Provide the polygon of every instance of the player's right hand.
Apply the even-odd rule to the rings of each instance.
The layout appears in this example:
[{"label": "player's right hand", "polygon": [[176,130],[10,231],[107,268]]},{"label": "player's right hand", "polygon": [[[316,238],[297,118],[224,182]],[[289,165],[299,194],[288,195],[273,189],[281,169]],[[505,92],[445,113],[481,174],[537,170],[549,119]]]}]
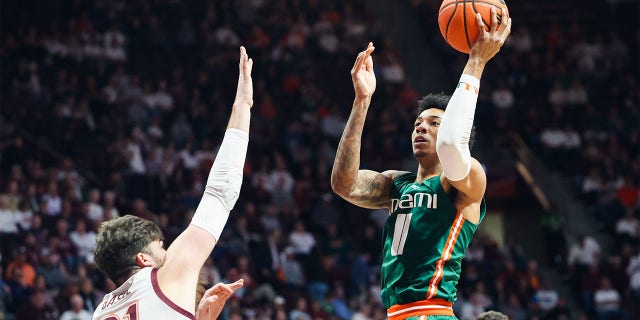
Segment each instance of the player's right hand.
[{"label": "player's right hand", "polygon": [[248,57],[246,50],[242,45],[240,48],[239,74],[238,81],[237,92],[236,97],[234,102],[234,106],[240,106],[245,105],[249,107],[253,107],[253,87],[251,73],[253,64],[253,60]]},{"label": "player's right hand", "polygon": [[359,53],[352,69],[351,68],[351,73],[356,99],[366,99],[371,98],[376,88],[376,80],[373,68],[373,63],[371,55],[375,48],[371,42],[368,45],[367,49]]},{"label": "player's right hand", "polygon": [[479,12],[476,15],[476,20],[480,33],[477,40],[472,47],[470,53],[470,57],[474,57],[480,59],[484,64],[496,55],[510,34],[512,21],[510,17],[508,17],[506,9],[502,9],[501,15],[502,19],[498,21],[497,8],[491,8],[491,26],[486,27]]},{"label": "player's right hand", "polygon": [[227,300],[232,296],[235,291],[243,286],[244,279],[242,279],[230,284],[218,283],[206,291],[199,303],[196,312],[196,320],[213,320],[218,318]]}]

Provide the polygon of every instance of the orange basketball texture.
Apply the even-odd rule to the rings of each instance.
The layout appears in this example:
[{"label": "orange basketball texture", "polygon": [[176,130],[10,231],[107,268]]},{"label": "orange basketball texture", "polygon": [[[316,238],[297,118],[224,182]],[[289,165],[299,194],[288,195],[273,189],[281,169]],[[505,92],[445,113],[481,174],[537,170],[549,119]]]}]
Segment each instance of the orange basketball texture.
[{"label": "orange basketball texture", "polygon": [[491,23],[491,8],[496,7],[498,15],[498,21],[502,21],[501,12],[502,8],[507,9],[506,3],[502,0],[444,0],[439,10],[438,21],[440,32],[447,43],[455,49],[464,53],[469,53],[471,47],[477,39],[479,32],[475,18],[477,11],[481,14],[484,24],[488,27]]}]

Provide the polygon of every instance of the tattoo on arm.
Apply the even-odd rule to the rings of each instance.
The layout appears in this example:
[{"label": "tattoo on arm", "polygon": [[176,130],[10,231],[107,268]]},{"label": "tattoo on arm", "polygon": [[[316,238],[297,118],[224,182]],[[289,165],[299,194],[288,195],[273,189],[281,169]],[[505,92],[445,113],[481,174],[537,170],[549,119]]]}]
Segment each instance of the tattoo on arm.
[{"label": "tattoo on arm", "polygon": [[366,116],[366,107],[368,107],[368,102],[364,102],[365,106],[355,103],[346,125],[337,150],[331,177],[332,186],[336,192],[342,196],[345,200],[362,207],[371,208],[383,208],[388,207],[390,186],[391,182],[390,178],[378,172],[367,170],[359,170],[360,162],[361,138]]},{"label": "tattoo on arm", "polygon": [[342,194],[351,192],[355,186],[354,185],[357,178],[360,161],[361,137],[364,124],[364,119],[366,116],[366,109],[357,108],[354,104],[354,108],[351,113],[344,130],[337,150],[331,177],[332,181],[332,185],[337,192]]},{"label": "tattoo on arm", "polygon": [[389,206],[389,195],[391,183],[391,179],[380,173],[366,170],[360,170],[356,184],[352,194],[352,200],[358,205],[369,208],[385,208]]}]

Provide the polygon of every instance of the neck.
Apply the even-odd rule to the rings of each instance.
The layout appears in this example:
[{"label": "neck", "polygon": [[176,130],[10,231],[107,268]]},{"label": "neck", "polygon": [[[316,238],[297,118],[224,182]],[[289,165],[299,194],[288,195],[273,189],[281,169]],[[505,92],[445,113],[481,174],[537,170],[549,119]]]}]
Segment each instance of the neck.
[{"label": "neck", "polygon": [[420,183],[427,179],[438,175],[442,173],[442,168],[440,162],[436,160],[437,161],[419,161],[419,166],[417,171],[416,182]]},{"label": "neck", "polygon": [[112,279],[117,288],[124,284],[127,280],[133,276],[143,268],[141,267],[137,266],[139,267],[132,268],[134,269],[124,275],[116,278],[117,279]]}]

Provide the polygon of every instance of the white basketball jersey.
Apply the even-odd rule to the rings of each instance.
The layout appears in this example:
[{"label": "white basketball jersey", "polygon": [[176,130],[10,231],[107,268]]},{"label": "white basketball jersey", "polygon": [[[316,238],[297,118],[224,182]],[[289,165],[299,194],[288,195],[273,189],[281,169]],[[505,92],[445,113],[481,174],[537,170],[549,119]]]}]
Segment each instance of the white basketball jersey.
[{"label": "white basketball jersey", "polygon": [[157,268],[147,267],[140,270],[117,289],[106,295],[93,314],[93,320],[138,320],[173,319],[181,320],[188,319],[195,320],[195,316],[188,311],[180,307],[168,299],[161,291],[157,281]]}]

